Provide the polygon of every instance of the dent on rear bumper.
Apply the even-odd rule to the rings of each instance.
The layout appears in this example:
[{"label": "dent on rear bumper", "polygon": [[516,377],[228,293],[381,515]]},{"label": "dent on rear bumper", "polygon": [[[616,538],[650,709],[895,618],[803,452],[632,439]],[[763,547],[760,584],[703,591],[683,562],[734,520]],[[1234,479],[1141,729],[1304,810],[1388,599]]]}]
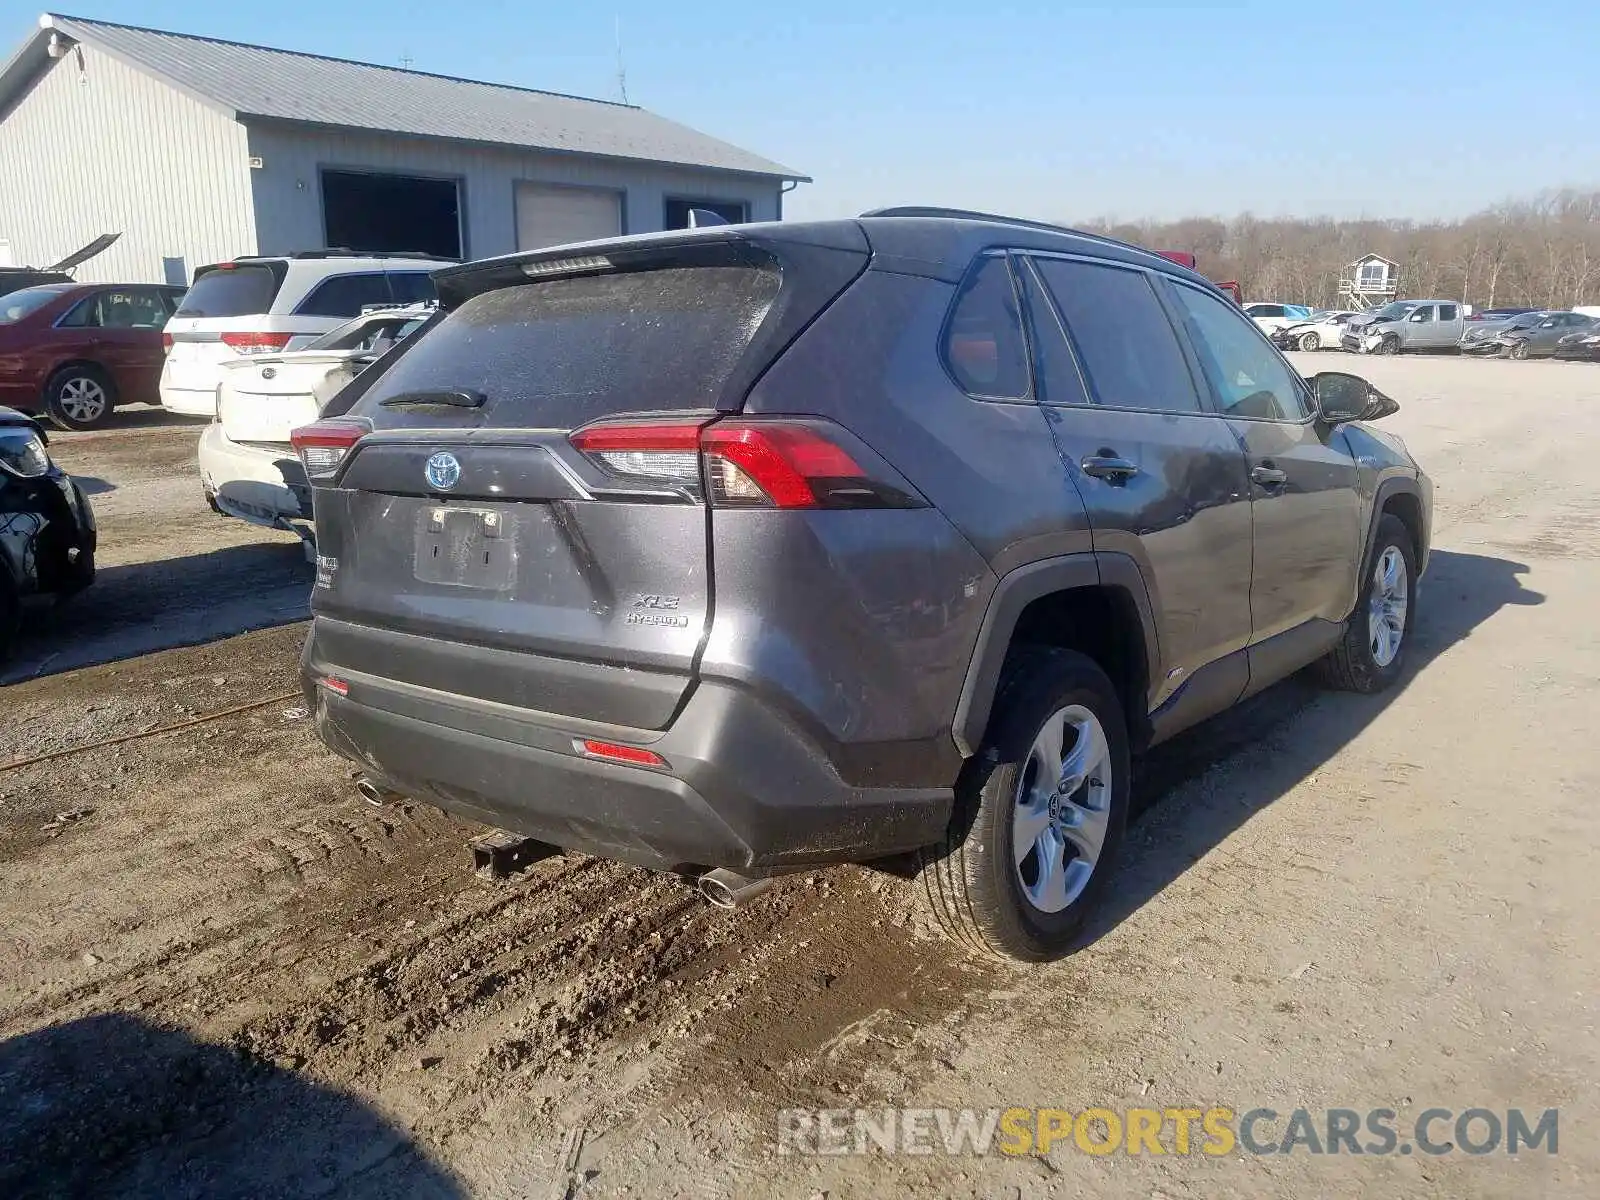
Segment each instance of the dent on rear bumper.
[{"label": "dent on rear bumper", "polygon": [[283,520],[310,520],[310,505],[297,494],[296,485],[309,496],[309,487],[303,483],[303,468],[288,446],[279,452],[234,443],[225,436],[219,424],[213,423],[200,436],[198,460],[203,485],[226,514],[261,526],[280,527]]},{"label": "dent on rear bumper", "polygon": [[[321,687],[313,633],[304,660],[307,697],[326,745],[414,799],[560,846],[659,869],[692,870],[718,866],[757,871],[778,871],[836,862],[862,861],[931,844],[944,834],[953,801],[953,787],[861,787],[844,782],[821,747],[743,688],[700,683],[665,734],[591,726],[416,688],[400,688],[372,678],[346,677],[347,697]],[[573,741],[585,736],[648,746],[670,764],[667,770],[630,767],[582,757]]]}]

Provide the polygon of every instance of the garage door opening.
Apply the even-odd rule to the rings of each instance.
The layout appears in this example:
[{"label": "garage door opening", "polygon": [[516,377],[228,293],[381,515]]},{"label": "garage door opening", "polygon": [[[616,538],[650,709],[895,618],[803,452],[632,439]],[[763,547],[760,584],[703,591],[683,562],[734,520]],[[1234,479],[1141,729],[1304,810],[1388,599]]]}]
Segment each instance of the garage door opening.
[{"label": "garage door opening", "polygon": [[455,259],[462,258],[461,213],[458,181],[453,180],[378,173],[324,170],[321,176],[326,244],[330,247],[377,253],[420,252]]},{"label": "garage door opening", "polygon": [[679,198],[669,198],[665,200],[664,217],[664,228],[669,230],[689,228],[689,214],[691,209],[703,209],[714,213],[731,223],[745,223],[748,219],[748,209],[746,203],[741,201],[722,201],[707,199]]}]

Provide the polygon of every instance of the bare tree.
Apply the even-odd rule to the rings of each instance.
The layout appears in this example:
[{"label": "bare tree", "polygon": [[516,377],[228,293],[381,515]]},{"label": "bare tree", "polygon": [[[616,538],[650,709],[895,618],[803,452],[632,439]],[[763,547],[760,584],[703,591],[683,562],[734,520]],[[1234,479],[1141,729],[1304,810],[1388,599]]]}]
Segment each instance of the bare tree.
[{"label": "bare tree", "polygon": [[1259,218],[1249,213],[1227,220],[1195,217],[1172,222],[1097,220],[1087,228],[1155,249],[1180,250],[1195,254],[1203,272],[1216,279],[1237,279],[1248,298],[1267,298],[1330,307],[1338,303],[1339,281],[1347,265],[1366,253],[1378,253],[1400,264],[1402,295],[1459,297],[1481,307],[1522,304],[1546,307],[1600,302],[1600,192],[1566,189],[1506,202],[1454,222]]}]

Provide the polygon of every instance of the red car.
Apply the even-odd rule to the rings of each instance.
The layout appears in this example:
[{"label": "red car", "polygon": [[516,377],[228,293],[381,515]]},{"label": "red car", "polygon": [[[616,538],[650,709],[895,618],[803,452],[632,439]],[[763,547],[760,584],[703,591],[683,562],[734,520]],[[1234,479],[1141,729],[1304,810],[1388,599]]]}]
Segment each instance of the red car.
[{"label": "red car", "polygon": [[159,403],[158,386],[164,360],[162,329],[185,291],[180,286],[58,283],[39,285],[0,296],[0,406],[47,414],[58,426],[76,431],[104,426],[117,404]]}]

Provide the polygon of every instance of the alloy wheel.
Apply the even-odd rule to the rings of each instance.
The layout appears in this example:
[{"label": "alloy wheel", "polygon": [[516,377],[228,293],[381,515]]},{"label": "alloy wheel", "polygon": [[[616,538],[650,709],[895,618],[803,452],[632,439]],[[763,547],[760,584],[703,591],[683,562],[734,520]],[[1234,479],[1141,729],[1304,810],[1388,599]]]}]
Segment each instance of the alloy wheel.
[{"label": "alloy wheel", "polygon": [[1408,605],[1409,585],[1406,561],[1399,548],[1389,545],[1375,564],[1369,601],[1369,646],[1375,663],[1381,668],[1389,666],[1399,653],[1405,632]]},{"label": "alloy wheel", "polygon": [[107,396],[104,385],[89,376],[76,376],[65,381],[59,389],[57,402],[62,413],[75,422],[89,424],[101,419],[107,407]]},{"label": "alloy wheel", "polygon": [[1092,710],[1079,704],[1059,709],[1042,726],[1033,743],[1018,786],[1013,819],[1013,847],[1016,876],[1027,903],[1044,914],[1063,911],[1083,893],[1100,858],[1107,836],[1113,784],[1111,750],[1104,730]]}]

